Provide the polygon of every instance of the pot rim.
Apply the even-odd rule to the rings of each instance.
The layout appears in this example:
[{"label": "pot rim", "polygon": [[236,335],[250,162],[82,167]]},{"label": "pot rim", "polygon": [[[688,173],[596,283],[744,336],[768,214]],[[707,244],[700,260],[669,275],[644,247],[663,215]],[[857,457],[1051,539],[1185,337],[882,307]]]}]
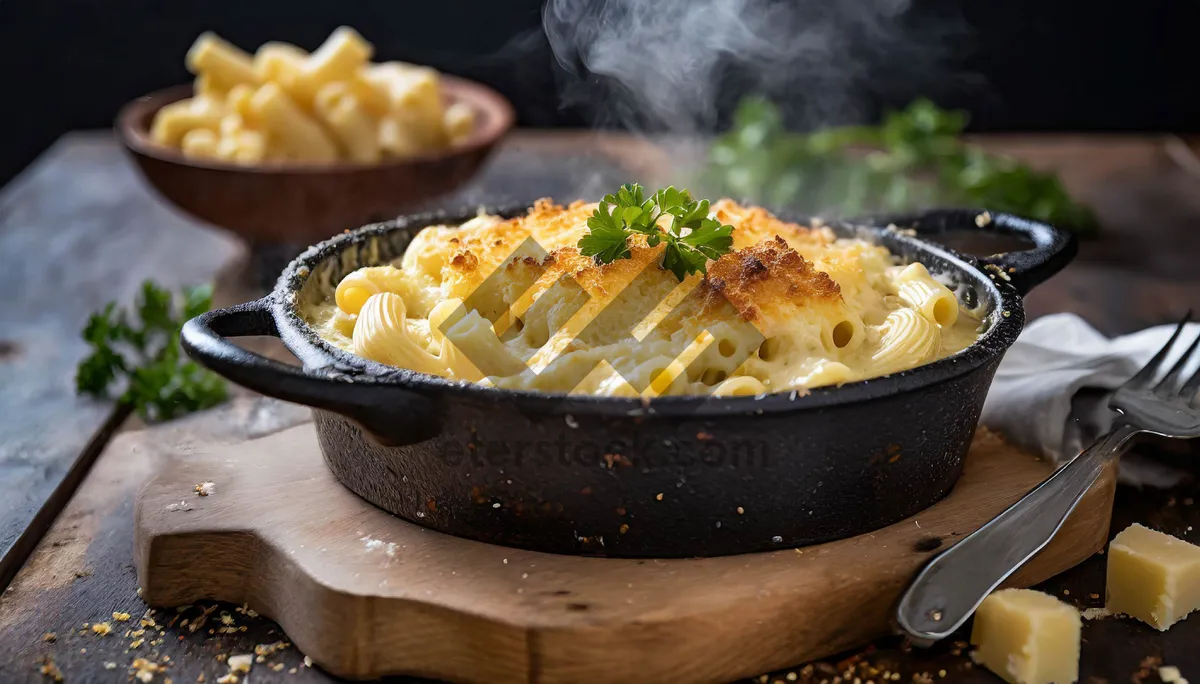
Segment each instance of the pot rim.
[{"label": "pot rim", "polygon": [[[428,226],[459,224],[483,212],[510,217],[529,208],[528,204],[412,214],[348,231],[309,247],[286,267],[266,300],[281,338],[307,369],[331,369],[331,380],[393,386],[422,395],[481,402],[512,401],[524,409],[552,415],[664,416],[740,414],[823,409],[911,392],[960,377],[995,359],[1013,345],[1025,322],[1022,295],[1000,268],[989,268],[978,259],[902,231],[928,217],[943,214],[984,215],[983,209],[936,209],[906,217],[821,221],[842,235],[874,236],[889,230],[890,238],[913,248],[918,253],[942,259],[967,281],[987,286],[1000,304],[984,313],[981,324],[987,328],[971,345],[949,356],[904,371],[839,385],[746,396],[675,395],[652,398],[635,398],[496,388],[389,366],[345,352],[321,338],[304,319],[299,308],[299,292],[317,265],[334,255],[377,236],[404,230],[414,233]],[[989,212],[992,221],[1027,221],[1007,214]],[[807,221],[780,216],[786,220],[812,225]]]}]

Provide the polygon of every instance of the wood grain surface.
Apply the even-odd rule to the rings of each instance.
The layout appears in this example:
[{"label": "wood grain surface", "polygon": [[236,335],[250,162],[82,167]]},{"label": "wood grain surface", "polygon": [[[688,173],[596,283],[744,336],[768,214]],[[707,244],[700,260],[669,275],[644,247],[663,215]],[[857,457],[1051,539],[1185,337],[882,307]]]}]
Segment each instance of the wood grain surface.
[{"label": "wood grain surface", "polygon": [[106,137],[72,135],[62,140],[0,194],[0,290],[10,294],[0,301],[0,461],[0,586],[7,583],[69,496],[74,485],[124,415],[115,415],[112,404],[75,396],[75,366],[89,351],[80,334],[89,315],[110,300],[131,303],[142,281],[149,277],[170,288],[206,282],[241,249],[235,241],[185,220],[149,196],[118,148]]},{"label": "wood grain surface", "polygon": [[[539,553],[479,543],[431,531],[378,510],[343,487],[325,466],[312,425],[304,425],[253,441],[200,453],[204,443],[179,446],[186,453],[163,464],[139,495],[135,515],[136,563],[145,601],[167,608],[213,598],[247,606],[278,621],[298,647],[329,672],[358,679],[408,673],[465,682],[620,683],[645,679],[658,682],[720,682],[827,655],[888,633],[891,609],[909,578],[935,551],[947,547],[999,513],[1051,473],[1053,467],[1011,447],[986,430],[977,436],[959,482],[947,498],[914,517],[865,535],[801,549],[703,559],[649,560],[590,558]],[[1053,543],[1020,571],[1011,584],[1025,586],[1047,579],[1098,551],[1106,541],[1116,474],[1112,470],[1086,496]],[[213,482],[211,495],[199,496],[194,489],[202,482]]]}]

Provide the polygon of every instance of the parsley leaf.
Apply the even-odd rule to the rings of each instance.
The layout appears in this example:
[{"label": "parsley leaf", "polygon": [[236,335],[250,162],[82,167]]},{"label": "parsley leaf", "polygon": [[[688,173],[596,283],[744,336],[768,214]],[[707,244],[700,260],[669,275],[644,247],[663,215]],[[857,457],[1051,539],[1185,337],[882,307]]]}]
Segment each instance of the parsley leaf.
[{"label": "parsley leaf", "polygon": [[227,396],[225,384],[219,377],[186,358],[181,352],[179,337],[183,322],[211,308],[211,286],[184,289],[178,315],[170,292],[148,281],[143,284],[135,310],[140,324],[131,324],[128,312],[119,310],[113,301],[90,317],[81,335],[93,350],[77,367],[76,384],[79,393],[105,398],[116,395],[121,403],[129,405],[146,421],[167,420],[221,403]]},{"label": "parsley leaf", "polygon": [[[708,217],[710,205],[708,200],[694,200],[687,190],[668,187],[657,191],[646,200],[644,190],[639,184],[624,184],[616,193],[606,195],[587,222],[589,233],[579,240],[578,246],[582,255],[593,257],[599,264],[632,257],[627,239],[636,233],[647,235],[647,244],[652,248],[664,243],[662,267],[670,271],[681,281],[690,274],[706,273],[707,261],[717,259],[732,249],[732,227]],[[669,227],[664,231],[658,222],[665,216],[672,218]]]}]

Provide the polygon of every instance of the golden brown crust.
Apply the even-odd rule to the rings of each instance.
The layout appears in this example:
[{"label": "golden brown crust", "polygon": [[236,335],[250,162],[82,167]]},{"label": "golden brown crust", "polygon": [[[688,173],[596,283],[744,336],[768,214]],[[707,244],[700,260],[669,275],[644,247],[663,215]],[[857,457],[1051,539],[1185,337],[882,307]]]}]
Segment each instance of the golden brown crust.
[{"label": "golden brown crust", "polygon": [[759,318],[761,307],[773,308],[782,303],[802,304],[807,301],[822,300],[835,300],[840,297],[840,287],[827,273],[818,270],[791,248],[781,236],[726,254],[709,266],[708,272],[695,293],[704,303],[705,311],[712,311],[726,300],[733,305],[744,320],[753,321]]},{"label": "golden brown crust", "polygon": [[[718,305],[726,298],[746,321],[758,319],[763,309],[773,310],[780,304],[802,305],[807,302],[836,299],[841,295],[838,286],[827,274],[819,271],[789,244],[822,246],[832,240],[831,234],[780,220],[764,209],[722,199],[712,206],[717,219],[734,226],[734,251],[709,264],[709,272],[690,296],[706,314],[716,314]],[[539,263],[525,252],[515,254],[526,238],[533,237],[548,253],[540,260],[543,278],[553,280],[567,273],[590,295],[604,300],[615,296],[647,267],[661,260],[662,246],[648,247],[645,236],[635,234],[630,241],[631,258],[602,264],[580,254],[576,242],[586,231],[586,222],[596,204],[577,201],[565,208],[547,199],[539,199],[525,215],[498,222],[452,240],[458,244],[449,266],[462,274],[473,273],[472,279],[481,278],[498,265],[511,272],[515,267],[533,268]]]}]

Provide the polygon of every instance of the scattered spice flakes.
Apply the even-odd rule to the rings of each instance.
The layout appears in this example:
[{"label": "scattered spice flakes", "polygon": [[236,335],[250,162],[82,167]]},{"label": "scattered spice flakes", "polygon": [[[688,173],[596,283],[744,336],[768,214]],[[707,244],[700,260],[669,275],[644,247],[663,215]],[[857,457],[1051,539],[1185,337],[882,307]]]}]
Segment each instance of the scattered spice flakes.
[{"label": "scattered spice flakes", "polygon": [[121,622],[125,622],[131,620],[131,615],[126,612],[118,612],[112,612],[112,618],[117,621]]},{"label": "scattered spice flakes", "polygon": [[194,490],[200,497],[207,497],[215,492],[215,483],[211,481],[205,481],[195,485]]},{"label": "scattered spice flakes", "polygon": [[202,614],[192,620],[188,627],[190,632],[194,633],[203,627],[209,617],[218,607],[217,605],[213,605],[202,609]]},{"label": "scattered spice flakes", "polygon": [[112,631],[111,625],[107,622],[103,622],[92,625],[91,630],[98,635],[105,636],[111,633]]},{"label": "scattered spice flakes", "polygon": [[48,656],[43,656],[40,662],[39,670],[42,675],[51,679],[56,682],[63,682],[63,676],[53,659]]}]

